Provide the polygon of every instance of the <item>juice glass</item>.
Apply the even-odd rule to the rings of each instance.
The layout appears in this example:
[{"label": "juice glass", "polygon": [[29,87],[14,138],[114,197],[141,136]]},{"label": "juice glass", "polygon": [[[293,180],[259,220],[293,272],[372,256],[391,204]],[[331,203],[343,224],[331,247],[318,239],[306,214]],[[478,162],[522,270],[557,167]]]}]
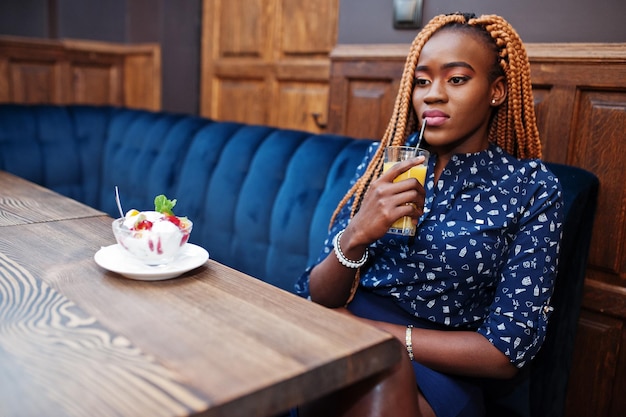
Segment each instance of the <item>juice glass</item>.
[{"label": "juice glass", "polygon": [[[383,173],[399,162],[419,156],[424,156],[425,160],[422,164],[412,167],[407,171],[397,176],[394,180],[395,183],[410,178],[414,178],[418,180],[420,184],[424,185],[430,153],[424,149],[406,146],[390,146],[386,148],[385,147]],[[409,216],[404,216],[394,222],[388,232],[389,233],[408,236],[414,236],[416,231],[416,227]]]}]

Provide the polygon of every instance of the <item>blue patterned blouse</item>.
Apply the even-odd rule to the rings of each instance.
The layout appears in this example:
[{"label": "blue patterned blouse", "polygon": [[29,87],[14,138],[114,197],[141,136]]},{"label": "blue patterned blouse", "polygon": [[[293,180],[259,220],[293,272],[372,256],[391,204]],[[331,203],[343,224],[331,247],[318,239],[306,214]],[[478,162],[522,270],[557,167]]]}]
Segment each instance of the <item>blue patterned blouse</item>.
[{"label": "blue patterned blouse", "polygon": [[[457,329],[475,329],[520,367],[535,356],[544,340],[557,264],[562,225],[561,187],[556,177],[538,160],[517,160],[492,143],[487,150],[478,153],[453,156],[435,185],[433,171],[436,156],[431,157],[426,189],[425,210],[414,238],[388,234],[371,245],[369,262],[361,270],[360,288],[391,298],[409,315]],[[349,222],[349,201],[333,224],[318,263],[332,252],[332,237]],[[309,296],[308,281],[311,265],[296,283],[296,292],[305,297]],[[378,144],[369,149],[366,157],[357,170],[354,181],[363,173]]]}]

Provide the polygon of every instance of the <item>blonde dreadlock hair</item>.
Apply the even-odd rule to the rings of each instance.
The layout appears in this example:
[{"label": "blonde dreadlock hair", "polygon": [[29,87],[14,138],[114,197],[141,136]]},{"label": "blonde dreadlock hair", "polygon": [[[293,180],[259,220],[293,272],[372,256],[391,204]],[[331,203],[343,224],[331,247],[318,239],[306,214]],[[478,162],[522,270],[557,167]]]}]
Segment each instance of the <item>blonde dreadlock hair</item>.
[{"label": "blonde dreadlock hair", "polygon": [[496,15],[485,15],[478,17],[468,14],[456,13],[436,16],[421,30],[412,43],[406,61],[392,115],[378,149],[364,173],[339,203],[331,219],[331,224],[343,206],[354,196],[351,212],[351,218],[355,214],[370,183],[382,172],[384,147],[395,145],[404,145],[408,137],[417,130],[418,121],[411,102],[416,68],[421,51],[426,42],[440,29],[462,30],[481,36],[494,50],[495,60],[493,69],[489,75],[492,81],[500,75],[505,75],[508,90],[506,100],[493,115],[489,127],[488,139],[516,157],[523,158],[541,158],[541,146],[536,122],[530,75],[530,67],[524,46],[518,34],[506,20]]}]

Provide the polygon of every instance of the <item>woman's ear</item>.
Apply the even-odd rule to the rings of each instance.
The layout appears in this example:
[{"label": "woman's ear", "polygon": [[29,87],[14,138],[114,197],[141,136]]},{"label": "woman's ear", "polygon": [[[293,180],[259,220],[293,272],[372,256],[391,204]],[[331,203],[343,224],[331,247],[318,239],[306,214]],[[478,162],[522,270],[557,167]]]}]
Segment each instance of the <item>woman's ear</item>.
[{"label": "woman's ear", "polygon": [[491,87],[491,100],[490,104],[494,107],[500,106],[506,99],[507,95],[507,87],[506,80],[504,76],[500,76],[492,82]]}]

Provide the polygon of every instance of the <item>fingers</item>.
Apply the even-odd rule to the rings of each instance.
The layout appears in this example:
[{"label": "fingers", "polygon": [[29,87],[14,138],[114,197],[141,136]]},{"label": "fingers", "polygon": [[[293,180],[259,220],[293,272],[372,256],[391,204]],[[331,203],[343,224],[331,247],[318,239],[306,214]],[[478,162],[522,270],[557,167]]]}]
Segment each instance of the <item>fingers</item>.
[{"label": "fingers", "polygon": [[[391,202],[397,206],[406,205],[413,205],[416,211],[423,212],[423,207],[425,203],[425,195],[426,193],[424,187],[414,178],[409,178],[407,179],[393,184],[393,188],[389,187],[388,191],[392,194],[394,198]],[[405,214],[409,216],[413,214]]]},{"label": "fingers", "polygon": [[394,215],[391,216],[392,218],[398,216],[399,219],[404,216],[408,216],[412,218],[416,221],[423,215],[424,211],[424,204],[419,204],[415,202],[409,202],[407,203],[399,204],[394,211]]},{"label": "fingers", "polygon": [[425,156],[420,156],[396,163],[390,168],[383,173],[380,178],[387,181],[391,181],[401,174],[413,167],[422,164],[425,160]]},{"label": "fingers", "polygon": [[409,160],[400,162],[391,167],[382,175],[371,183],[361,203],[359,210],[351,222],[354,226],[359,228],[363,234],[363,238],[371,242],[383,236],[394,222],[404,216],[410,216],[416,223],[424,212],[425,192],[423,185],[415,178],[394,182],[394,179],[411,168],[424,162],[423,155]]},{"label": "fingers", "polygon": [[367,192],[357,215],[359,222],[362,217],[364,221],[359,223],[361,226],[373,231],[372,236],[385,234],[390,225],[403,216],[409,216],[417,219],[424,213],[425,191],[418,181],[412,178],[412,181],[402,181],[398,183],[391,183],[383,181],[375,181]]}]

